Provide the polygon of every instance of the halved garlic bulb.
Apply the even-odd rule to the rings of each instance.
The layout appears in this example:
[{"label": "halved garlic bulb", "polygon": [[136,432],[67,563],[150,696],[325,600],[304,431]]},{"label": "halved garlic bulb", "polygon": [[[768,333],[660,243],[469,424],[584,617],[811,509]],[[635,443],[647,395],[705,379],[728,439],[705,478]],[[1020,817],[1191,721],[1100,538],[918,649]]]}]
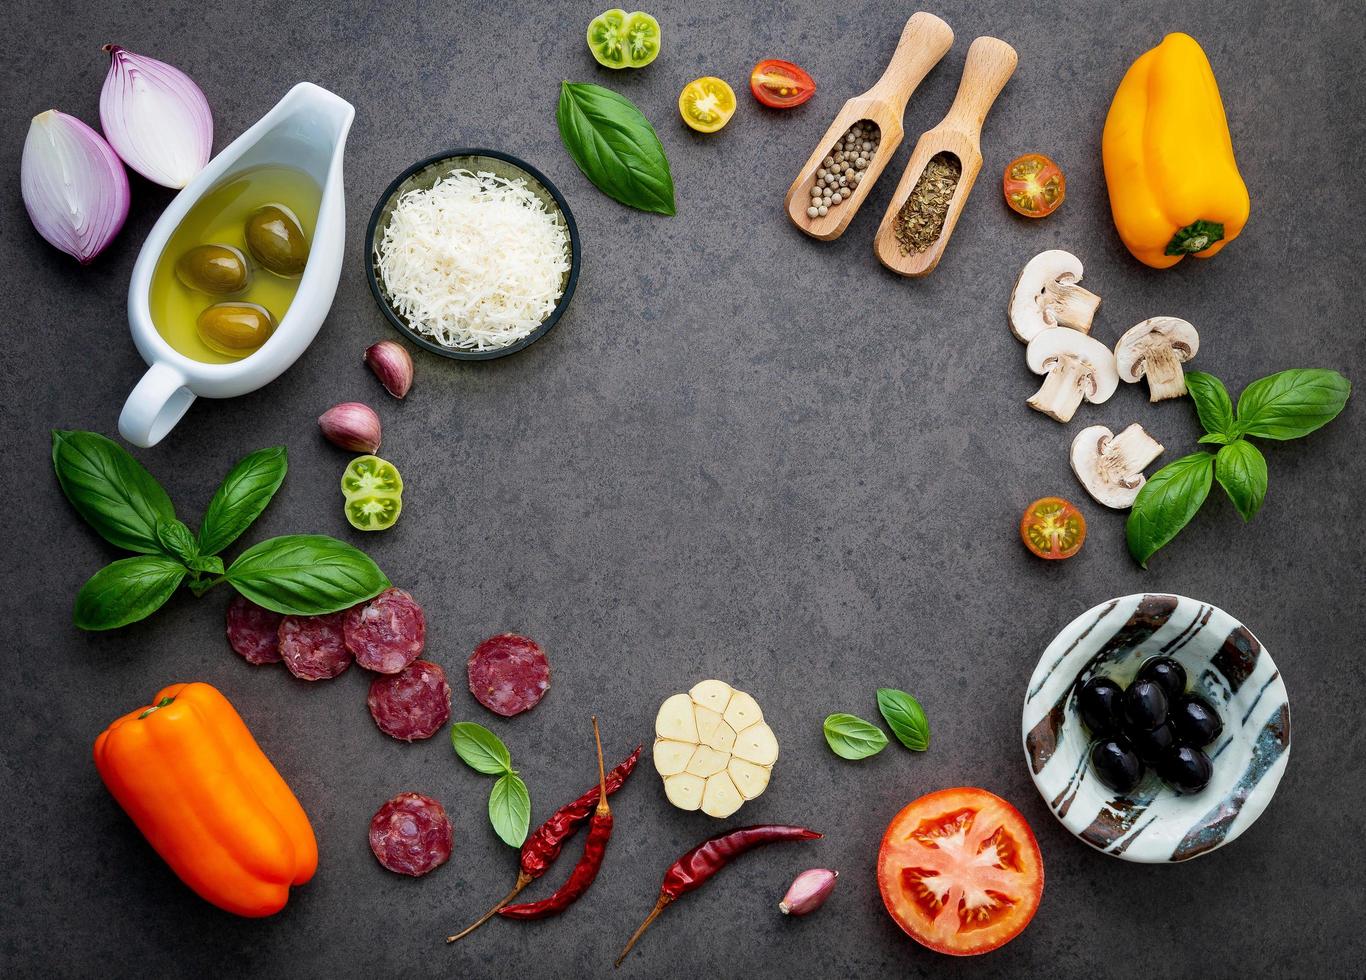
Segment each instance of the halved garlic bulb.
[{"label": "halved garlic bulb", "polygon": [[673,694],[662,703],[656,719],[655,765],[664,782],[665,793],[670,802],[683,810],[699,810],[718,818],[727,817],[766,789],[778,752],[778,743],[754,698],[716,679],[701,681],[687,693]]}]

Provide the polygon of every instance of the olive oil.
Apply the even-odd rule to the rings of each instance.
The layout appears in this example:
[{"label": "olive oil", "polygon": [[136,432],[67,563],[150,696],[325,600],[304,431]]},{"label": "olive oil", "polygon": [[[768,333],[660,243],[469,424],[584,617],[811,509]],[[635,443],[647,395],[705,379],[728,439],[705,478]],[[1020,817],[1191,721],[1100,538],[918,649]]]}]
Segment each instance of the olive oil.
[{"label": "olive oil", "polygon": [[[236,174],[205,194],[186,215],[169,240],[154,269],[149,294],[150,315],[159,333],[177,352],[204,363],[228,363],[239,359],[211,348],[201,336],[196,322],[206,309],[225,300],[264,307],[278,324],[284,317],[297,290],[299,278],[275,274],[253,258],[247,242],[247,223],[260,209],[272,205],[290,212],[298,221],[306,243],[311,245],[321,199],[321,188],[308,174],[293,168],[266,166]],[[229,246],[246,258],[250,277],[246,288],[229,296],[192,289],[177,276],[177,262],[190,251],[205,245]]]}]

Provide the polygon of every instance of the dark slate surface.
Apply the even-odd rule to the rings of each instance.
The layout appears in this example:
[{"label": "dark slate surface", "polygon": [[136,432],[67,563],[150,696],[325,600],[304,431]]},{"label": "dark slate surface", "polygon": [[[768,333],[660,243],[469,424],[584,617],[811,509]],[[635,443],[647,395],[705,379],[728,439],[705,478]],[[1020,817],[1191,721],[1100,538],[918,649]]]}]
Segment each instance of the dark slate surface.
[{"label": "dark slate surface", "polygon": [[[1107,342],[1146,315],[1176,313],[1196,322],[1204,342],[1197,364],[1239,386],[1282,367],[1323,365],[1366,379],[1361,279],[1364,14],[1351,4],[941,4],[958,41],[911,102],[895,164],[840,242],[817,245],[792,230],[780,205],[791,176],[842,101],[872,84],[913,6],[814,3],[657,5],[666,51],[649,70],[614,75],[593,65],[581,38],[598,5],[177,3],[160,9],[25,2],[11,9],[0,79],[0,172],[10,174],[0,229],[6,295],[3,420],[9,487],[2,752],[6,875],[0,974],[600,976],[653,899],[668,861],[721,825],[669,807],[648,764],[615,800],[618,830],[603,877],[573,914],[538,924],[495,923],[455,950],[440,941],[507,890],[516,861],[486,826],[487,781],[457,763],[444,737],[409,747],[382,736],[367,717],[363,671],[315,687],[239,661],[221,637],[226,593],[178,597],[150,621],[109,635],[82,635],[69,624],[71,596],[114,552],[78,521],[48,473],[49,427],[114,431],[120,404],[144,367],[124,331],[125,288],[138,245],[171,195],[136,178],[128,228],[93,268],[80,269],[31,233],[18,196],[18,159],[29,116],[53,105],[93,122],[110,40],[189,69],[213,104],[220,148],[303,78],[338,91],[358,108],[347,156],[348,256],[336,303],[318,341],[284,378],[248,398],[198,403],[164,445],[140,454],[193,524],[231,461],[262,445],[288,445],[291,475],[251,538],[294,531],[331,532],[362,544],[428,607],[430,656],[455,674],[457,717],[488,723],[507,740],[532,789],[536,821],[591,781],[587,715],[600,713],[612,757],[648,736],[659,700],[713,675],[754,693],[773,720],[783,751],[771,789],[735,819],[805,821],[829,837],[758,854],[665,914],[622,975],[676,977],[1336,974],[1366,959],[1359,918],[1365,782],[1359,659],[1366,600],[1360,511],[1362,403],[1304,442],[1265,445],[1272,481],[1264,512],[1247,528],[1216,489],[1206,510],[1144,573],[1125,554],[1122,517],[1081,499],[1092,530],[1082,555],[1056,567],[1031,560],[1015,537],[1017,514],[1036,495],[1084,496],[1066,466],[1066,446],[1081,425],[1142,420],[1178,456],[1194,448],[1195,417],[1184,401],[1151,407],[1133,386],[1063,428],[1023,406],[1035,384],[1002,313],[1022,262],[1046,246],[1075,250],[1104,302],[1094,333]],[[1021,694],[1040,650],[1066,621],[1097,602],[1144,589],[1208,599],[1245,620],[1276,656],[1291,695],[1296,748],[1279,795],[1237,843],[1183,868],[1131,866],[1094,853],[1056,823],[1030,783],[1018,741]],[[362,347],[390,334],[364,284],[361,232],[379,190],[411,161],[452,146],[490,146],[525,157],[559,184],[579,218],[584,270],[572,308],[549,339],[506,361],[467,367],[423,354],[408,401],[391,402],[360,363]],[[312,816],[323,854],[319,875],[270,921],[239,921],[199,901],[168,872],[103,789],[89,758],[94,735],[166,682],[194,678],[215,683],[232,699]],[[1176,28],[1194,33],[1214,62],[1254,207],[1250,229],[1217,260],[1154,273],[1125,254],[1109,221],[1098,150],[1104,112],[1127,63]],[[982,961],[950,961],[905,939],[882,911],[872,869],[887,819],[922,792],[978,784],[1014,801],[1035,828],[1048,868],[1043,907],[1023,937]],[[938,272],[922,282],[899,281],[875,264],[871,236],[914,139],[947,111],[970,39],[988,32],[1015,44],[1021,64],[985,127],[983,177]],[[599,195],[560,149],[552,116],[562,78],[600,81],[632,97],[657,124],[678,182],[678,217],[639,215]],[[320,440],[313,418],[346,398],[374,403],[410,490],[397,529],[361,540],[344,525],[335,483],[347,457]],[[479,638],[511,628],[541,639],[553,660],[553,692],[535,712],[507,723],[491,716],[463,690],[461,665]],[[378,803],[404,789],[440,797],[457,823],[456,857],[424,881],[389,875],[369,856],[364,830]],[[934,746],[921,757],[893,747],[862,765],[835,760],[822,743],[820,719],[838,709],[874,716],[877,685],[916,691],[932,719]],[[1044,224],[1014,220],[1002,205],[995,177],[1018,151],[1051,152],[1070,176],[1067,205]],[[816,100],[789,114],[766,113],[743,90],[749,68],[763,56],[790,56],[820,80]],[[702,73],[725,76],[741,94],[736,119],[716,137],[685,131],[673,106],[681,85]],[[773,908],[793,874],[819,864],[844,872],[830,905],[806,921],[786,921]]]}]

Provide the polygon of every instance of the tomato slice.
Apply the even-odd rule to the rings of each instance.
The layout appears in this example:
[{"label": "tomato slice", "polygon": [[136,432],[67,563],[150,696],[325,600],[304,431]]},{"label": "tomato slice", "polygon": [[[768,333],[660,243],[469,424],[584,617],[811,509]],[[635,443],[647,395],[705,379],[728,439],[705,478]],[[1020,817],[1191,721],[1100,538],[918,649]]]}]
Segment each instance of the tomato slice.
[{"label": "tomato slice", "polygon": [[629,14],[619,7],[604,12],[590,22],[587,31],[587,43],[595,59],[604,66],[615,69],[643,67],[653,62],[660,52],[660,28],[656,19],[648,13],[637,11]]},{"label": "tomato slice", "polygon": [[1084,516],[1073,504],[1059,497],[1045,497],[1035,501],[1027,507],[1020,521],[1020,535],[1026,547],[1038,557],[1051,560],[1070,558],[1080,550],[1086,535],[1086,524]]},{"label": "tomato slice", "polygon": [[795,107],[807,101],[815,94],[816,86],[810,75],[800,67],[790,62],[777,59],[768,59],[758,63],[753,70],[750,79],[751,92],[760,103],[771,108],[784,109]]},{"label": "tomato slice", "polygon": [[376,531],[388,529],[397,521],[402,509],[402,497],[382,494],[349,497],[345,503],[345,514],[349,523],[356,529],[364,531]]},{"label": "tomato slice", "polygon": [[887,910],[904,932],[926,947],[951,955],[975,955],[993,950],[1015,938],[1031,922],[1040,902],[1044,880],[1043,860],[1033,833],[1022,815],[1006,801],[980,788],[959,787],[928,794],[907,805],[892,819],[882,841],[878,862],[878,883]]},{"label": "tomato slice", "polygon": [[705,76],[688,83],[681,92],[678,101],[680,114],[687,125],[698,132],[709,133],[720,130],[732,117],[736,108],[736,99],[733,89],[723,80],[713,76]]},{"label": "tomato slice", "polygon": [[1006,167],[1003,180],[1003,188],[1006,202],[1011,209],[1024,216],[1032,218],[1044,217],[1054,212],[1062,203],[1065,197],[1065,175],[1055,162],[1045,155],[1032,153],[1017,158]]},{"label": "tomato slice", "polygon": [[345,499],[344,512],[350,524],[359,530],[374,531],[386,529],[396,522],[402,510],[403,482],[398,470],[389,462],[373,455],[365,455],[352,460],[344,472],[341,481],[341,488]]}]

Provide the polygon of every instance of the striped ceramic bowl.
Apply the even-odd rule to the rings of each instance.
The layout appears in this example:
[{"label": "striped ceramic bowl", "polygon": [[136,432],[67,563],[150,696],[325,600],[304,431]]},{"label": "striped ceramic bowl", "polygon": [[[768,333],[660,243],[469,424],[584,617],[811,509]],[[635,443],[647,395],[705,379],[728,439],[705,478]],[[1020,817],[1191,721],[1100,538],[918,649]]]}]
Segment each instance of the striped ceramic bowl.
[{"label": "striped ceramic bowl", "polygon": [[[1147,863],[1180,862],[1205,854],[1236,838],[1255,821],[1272,797],[1286,767],[1290,748],[1290,719],[1286,689],[1270,655],[1246,627],[1217,607],[1177,595],[1147,594],[1117,598],[1091,609],[1064,628],[1046,649],[1029,682],[1023,709],[1023,741],[1027,762],[1036,786],[1055,815],[1075,835],[1102,852],[1125,860]],[[1165,786],[1151,770],[1133,792],[1119,797],[1097,780],[1088,762],[1089,737],[1078,716],[1075,692],[1091,677],[1102,674],[1126,686],[1144,660],[1157,655],[1175,657],[1186,670],[1192,688],[1218,709],[1225,725],[1217,741],[1207,749],[1215,768],[1210,783],[1198,794],[1181,795]]]}]

